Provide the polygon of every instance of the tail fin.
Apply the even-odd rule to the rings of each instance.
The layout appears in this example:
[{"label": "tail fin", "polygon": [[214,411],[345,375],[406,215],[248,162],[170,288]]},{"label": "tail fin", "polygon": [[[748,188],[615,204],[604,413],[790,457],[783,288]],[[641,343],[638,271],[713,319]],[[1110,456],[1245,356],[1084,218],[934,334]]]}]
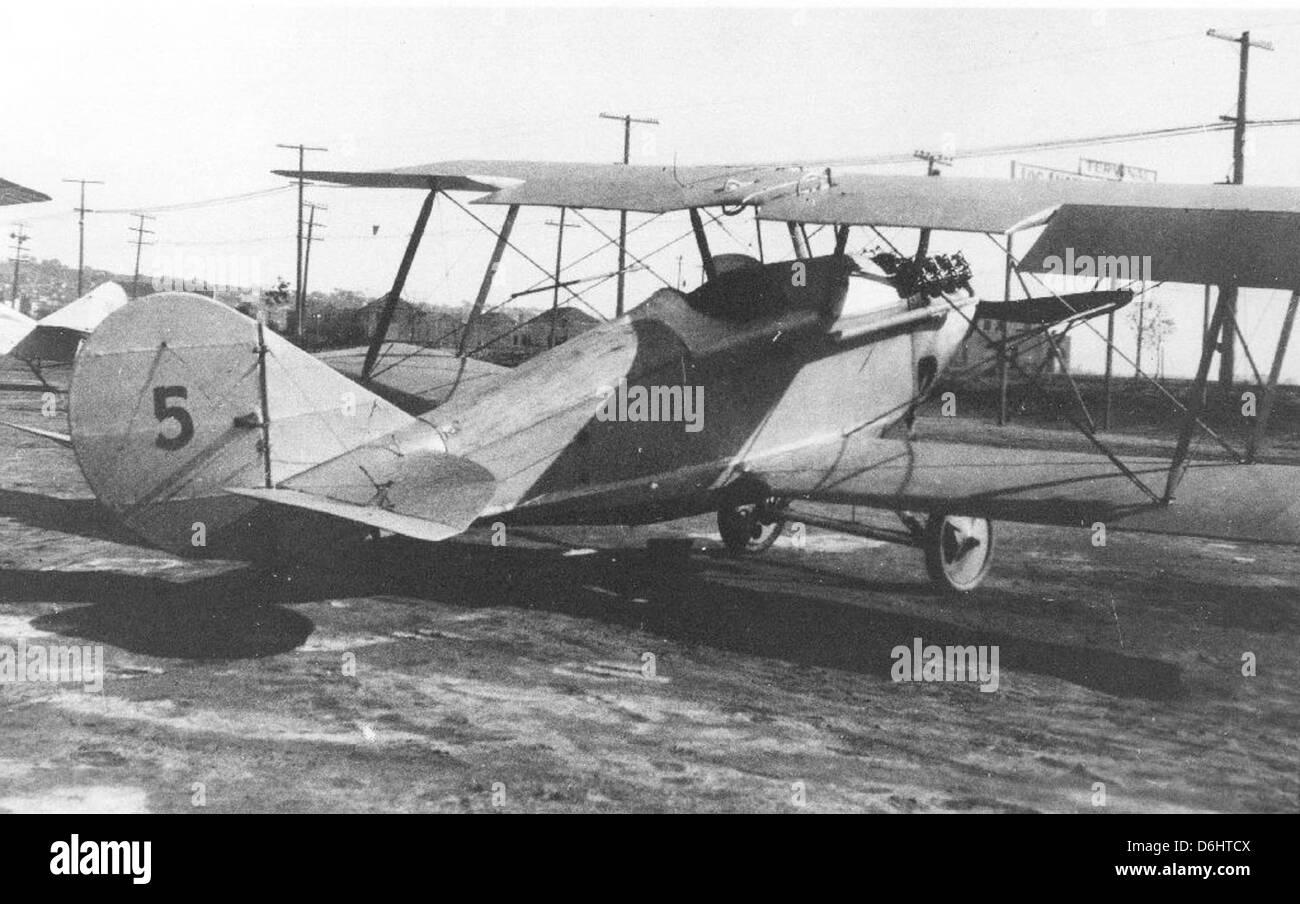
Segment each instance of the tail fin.
[{"label": "tail fin", "polygon": [[153,545],[179,553],[229,552],[248,556],[264,541],[257,500],[228,492],[232,488],[271,488],[290,478],[414,423],[414,419],[238,312],[214,300],[185,293],[161,293],[128,304],[107,317],[84,345],[72,377],[69,408],[72,444],[84,476],[98,499]]}]

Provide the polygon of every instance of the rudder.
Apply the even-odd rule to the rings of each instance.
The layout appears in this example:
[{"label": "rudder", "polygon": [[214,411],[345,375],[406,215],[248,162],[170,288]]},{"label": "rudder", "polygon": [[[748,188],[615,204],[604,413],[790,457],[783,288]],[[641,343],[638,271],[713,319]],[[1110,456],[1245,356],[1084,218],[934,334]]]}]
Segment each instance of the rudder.
[{"label": "rudder", "polygon": [[[410,416],[339,374],[253,320],[214,300],[186,293],[160,293],[137,301],[111,314],[88,339],[78,358],[70,386],[70,432],[78,463],[97,498],[152,544],[183,555],[215,552],[250,555],[266,542],[258,501],[228,493],[230,487],[268,487],[414,422]],[[263,412],[270,414],[264,430]]]}]

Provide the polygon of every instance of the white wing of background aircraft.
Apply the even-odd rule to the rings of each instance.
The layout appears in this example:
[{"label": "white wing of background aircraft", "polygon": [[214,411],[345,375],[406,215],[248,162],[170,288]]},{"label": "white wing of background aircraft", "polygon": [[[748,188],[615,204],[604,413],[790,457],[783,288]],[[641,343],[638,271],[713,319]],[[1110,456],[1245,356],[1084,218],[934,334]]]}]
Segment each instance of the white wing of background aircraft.
[{"label": "white wing of background aircraft", "polygon": [[0,206],[39,202],[51,200],[48,195],[0,178]]},{"label": "white wing of background aircraft", "polygon": [[12,331],[0,335],[0,352],[23,361],[41,378],[41,366],[48,364],[71,364],[80,345],[103,320],[128,301],[125,290],[114,282],[105,282],[75,301],[36,321],[10,310],[9,314],[16,314],[27,324],[16,323]]}]

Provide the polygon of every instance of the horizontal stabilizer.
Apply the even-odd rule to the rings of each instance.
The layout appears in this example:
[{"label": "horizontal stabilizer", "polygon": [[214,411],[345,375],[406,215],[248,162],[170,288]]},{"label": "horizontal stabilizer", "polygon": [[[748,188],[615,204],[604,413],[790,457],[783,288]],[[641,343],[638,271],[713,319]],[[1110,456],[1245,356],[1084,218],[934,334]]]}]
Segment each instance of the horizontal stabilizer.
[{"label": "horizontal stabilizer", "polygon": [[9,422],[0,422],[5,426],[26,433],[49,440],[59,445],[66,447],[71,447],[72,443],[70,435],[62,433],[21,425]]},{"label": "horizontal stabilizer", "polygon": [[416,517],[400,514],[373,506],[357,505],[290,489],[277,489],[230,487],[229,492],[261,501],[308,510],[334,516],[419,540],[434,542],[443,540],[461,533],[463,529]]},{"label": "horizontal stabilizer", "polygon": [[432,428],[419,422],[410,429],[357,448],[291,478],[280,486],[318,503],[299,500],[296,504],[387,529],[419,539],[441,539],[466,530],[483,512],[495,490],[495,479],[487,469],[467,458],[440,451],[442,443]]}]

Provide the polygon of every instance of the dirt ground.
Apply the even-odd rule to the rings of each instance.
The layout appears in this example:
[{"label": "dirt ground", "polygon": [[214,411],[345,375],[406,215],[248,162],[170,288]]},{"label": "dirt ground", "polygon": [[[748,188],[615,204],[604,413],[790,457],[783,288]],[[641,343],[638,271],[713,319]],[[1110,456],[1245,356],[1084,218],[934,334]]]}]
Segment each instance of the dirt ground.
[{"label": "dirt ground", "polygon": [[[0,684],[0,811],[830,811],[1275,812],[1300,810],[1300,550],[1115,533],[1098,549],[1087,531],[998,524],[998,556],[988,582],[969,600],[940,600],[929,587],[917,552],[818,530],[785,538],[762,559],[738,561],[722,556],[710,518],[634,531],[513,532],[503,548],[478,535],[438,546],[381,540],[365,562],[279,584],[237,563],[186,562],[137,545],[95,507],[69,451],[8,430],[0,436],[0,644],[103,644],[107,672],[101,693],[47,681]],[[996,644],[1000,654],[999,690],[983,694],[974,682],[894,682],[891,650],[924,644]],[[41,418],[39,393],[0,390],[0,419],[61,430],[64,420]],[[690,537],[696,550],[685,560],[645,548],[647,540]],[[1258,675],[1242,676],[1243,654],[1254,654]]]}]

